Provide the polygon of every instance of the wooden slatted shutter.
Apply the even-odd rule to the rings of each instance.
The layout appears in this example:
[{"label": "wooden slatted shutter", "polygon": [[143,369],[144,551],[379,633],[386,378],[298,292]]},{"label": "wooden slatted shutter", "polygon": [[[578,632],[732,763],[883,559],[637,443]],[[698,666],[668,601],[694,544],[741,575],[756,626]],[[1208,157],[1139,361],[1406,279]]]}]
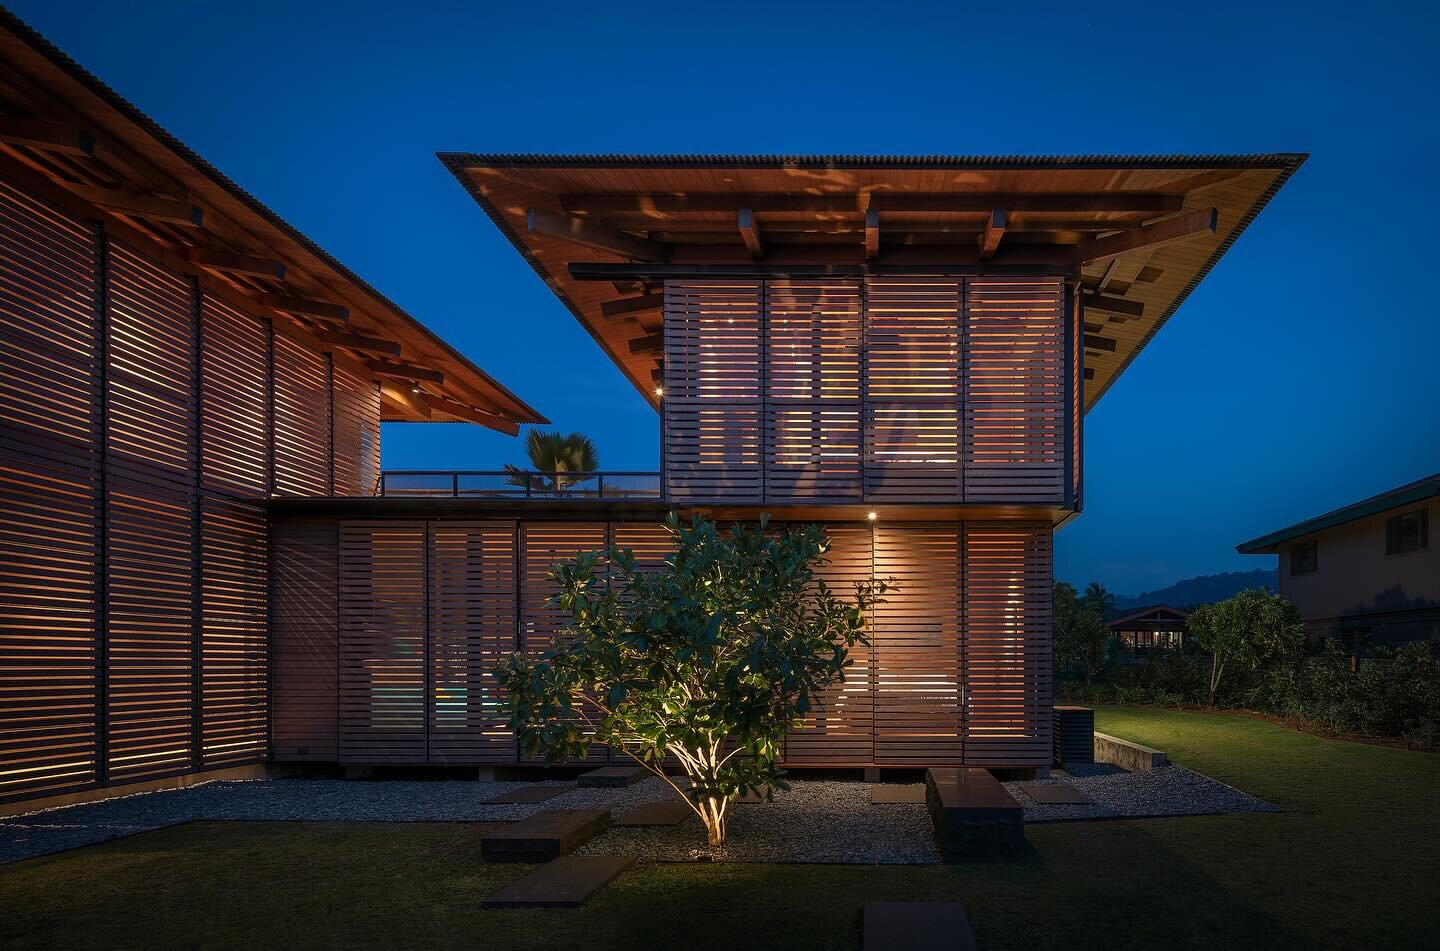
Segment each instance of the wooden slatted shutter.
[{"label": "wooden slatted shutter", "polygon": [[505,695],[493,672],[496,665],[516,650],[516,526],[514,522],[433,521],[429,527],[429,655],[431,703],[428,758],[431,763],[512,763],[516,757],[515,739],[509,729]]},{"label": "wooden slatted shutter", "polygon": [[191,770],[196,755],[195,692],[197,601],[195,299],[192,281],[112,241],[107,252],[106,523],[106,690],[107,780],[114,784],[173,775]]},{"label": "wooden slatted shutter", "polygon": [[862,310],[859,284],[849,282],[775,281],[766,284],[766,357],[765,366],[766,448],[765,492],[767,501],[809,500],[839,502],[858,499],[862,492],[861,439],[861,378]]},{"label": "wooden slatted shutter", "polygon": [[346,521],[340,524],[339,551],[339,704],[340,760],[349,763],[424,763],[427,757],[426,578],[426,528],[423,522]]},{"label": "wooden slatted shutter", "polygon": [[763,350],[762,321],[762,283],[755,281],[737,282],[666,282],[664,311],[665,393],[663,404],[663,461],[668,497],[676,501],[761,499],[764,469],[762,381]]},{"label": "wooden slatted shutter", "polygon": [[6,330],[0,337],[0,605],[0,801],[71,792],[98,784],[97,588],[99,459],[98,324],[96,291],[97,235],[93,228],[0,183],[0,318]]},{"label": "wooden slatted shutter", "polygon": [[330,490],[330,411],[328,362],[326,356],[314,352],[281,333],[275,333],[273,350],[273,424],[274,494],[280,496],[326,496]]},{"label": "wooden slatted shutter", "polygon": [[963,673],[959,595],[961,588],[961,527],[959,523],[888,523],[875,526],[874,577],[893,580],[897,586],[876,609],[872,634],[875,662],[875,764],[891,766],[935,766],[960,765],[964,759],[961,690]]},{"label": "wooden slatted shutter", "polygon": [[335,762],[339,759],[338,712],[338,523],[333,519],[282,519],[272,525],[270,638],[273,669],[271,708],[273,755],[280,762]]},{"label": "wooden slatted shutter", "polygon": [[268,614],[268,527],[264,509],[218,498],[203,498],[201,505],[202,570],[201,711],[201,762],[206,768],[260,762],[265,758],[267,744]]},{"label": "wooden slatted shutter", "polygon": [[1063,503],[1066,493],[1066,427],[1063,283],[1058,280],[986,279],[966,282],[965,497],[967,502]]},{"label": "wooden slatted shutter", "polygon": [[377,383],[373,379],[337,364],[333,368],[333,416],[334,494],[340,496],[371,496],[377,493],[379,479],[380,397]]},{"label": "wooden slatted shutter", "polygon": [[866,282],[866,362],[865,373],[866,453],[865,492],[867,499],[904,502],[957,501],[961,497],[960,432],[961,359],[960,284],[955,278],[872,278]]},{"label": "wooden slatted shutter", "polygon": [[[874,644],[857,646],[850,651],[851,666],[846,669],[844,682],[834,684],[819,697],[812,698],[812,710],[799,727],[791,730],[786,743],[785,762],[792,766],[870,766],[874,761],[874,703],[873,660]],[[855,583],[870,580],[873,575],[873,534],[870,525],[832,524],[825,527],[830,541],[828,562],[815,573],[838,597],[852,597]],[[873,623],[866,633],[873,640]]]},{"label": "wooden slatted shutter", "polygon": [[1076,512],[1082,508],[1083,462],[1084,371],[1083,358],[1084,311],[1080,292],[1077,285],[1071,295],[1070,341],[1065,356],[1071,380],[1070,400],[1068,408],[1068,424],[1070,436],[1070,485],[1071,491],[1068,503]]},{"label": "wooden slatted shutter", "polygon": [[[643,572],[658,571],[664,567],[667,557],[675,553],[676,543],[668,528],[664,524],[642,523],[611,523],[609,527],[611,548],[628,549],[634,555],[637,569]],[[619,750],[611,749],[608,754],[611,762],[633,765],[631,757]],[[670,753],[664,760],[665,765],[676,767],[680,766],[679,759]]]},{"label": "wooden slatted shutter", "polygon": [[[569,619],[569,612],[546,602],[557,590],[550,577],[551,567],[555,562],[573,560],[579,552],[605,549],[607,542],[607,525],[602,522],[585,523],[527,522],[521,524],[520,629],[520,650],[531,656],[537,656],[548,650]],[[595,745],[590,752],[590,758],[604,758],[606,753],[604,746]]]},{"label": "wooden slatted shutter", "polygon": [[201,301],[201,434],[202,484],[205,488],[251,498],[265,497],[268,490],[268,464],[267,405],[269,397],[269,325],[208,294]]},{"label": "wooden slatted shutter", "polygon": [[1005,767],[1048,766],[1051,758],[1051,528],[1045,524],[968,523],[965,528],[965,686],[966,720],[965,760],[968,765]]}]

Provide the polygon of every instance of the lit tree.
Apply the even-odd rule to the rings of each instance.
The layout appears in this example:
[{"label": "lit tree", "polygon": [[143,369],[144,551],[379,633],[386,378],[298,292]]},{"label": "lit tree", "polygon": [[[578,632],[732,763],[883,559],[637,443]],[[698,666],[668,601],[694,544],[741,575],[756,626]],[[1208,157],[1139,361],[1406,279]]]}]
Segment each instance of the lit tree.
[{"label": "lit tree", "polygon": [[1209,705],[1214,706],[1218,688],[1227,665],[1254,670],[1267,663],[1294,654],[1304,643],[1305,633],[1296,608],[1290,601],[1263,588],[1243,590],[1231,599],[1198,607],[1189,616],[1187,623],[1188,637],[1212,656],[1208,688]]},{"label": "lit tree", "polygon": [[[570,622],[553,649],[537,658],[514,654],[496,671],[509,696],[510,722],[524,751],[555,763],[586,755],[594,743],[620,750],[674,787],[704,823],[711,847],[724,843],[728,807],[736,797],[768,785],[787,790],[779,763],[787,730],[799,724],[822,689],[843,678],[851,647],[865,643],[865,618],[887,589],[885,583],[857,583],[852,597],[839,596],[813,575],[825,560],[829,543],[822,529],[813,525],[774,534],[737,526],[726,534],[701,517],[684,528],[673,515],[666,521],[677,547],[660,570],[641,570],[629,549],[584,553],[551,569],[558,592],[550,601],[569,612]],[[690,781],[687,791],[663,770],[667,755],[673,756]],[[603,557],[608,559],[609,581],[601,571]]]}]

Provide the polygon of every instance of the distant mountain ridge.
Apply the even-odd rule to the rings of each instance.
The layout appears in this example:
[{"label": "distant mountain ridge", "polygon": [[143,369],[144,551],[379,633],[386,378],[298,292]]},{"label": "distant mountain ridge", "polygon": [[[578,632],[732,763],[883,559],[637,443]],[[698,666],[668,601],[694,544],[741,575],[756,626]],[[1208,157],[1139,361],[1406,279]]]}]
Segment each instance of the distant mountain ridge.
[{"label": "distant mountain ridge", "polygon": [[1247,572],[1227,572],[1184,579],[1167,587],[1130,596],[1116,596],[1115,612],[1154,605],[1165,604],[1179,608],[1188,608],[1195,605],[1224,600],[1248,588],[1263,587],[1272,592],[1277,591],[1277,578],[1275,569],[1257,569]]}]

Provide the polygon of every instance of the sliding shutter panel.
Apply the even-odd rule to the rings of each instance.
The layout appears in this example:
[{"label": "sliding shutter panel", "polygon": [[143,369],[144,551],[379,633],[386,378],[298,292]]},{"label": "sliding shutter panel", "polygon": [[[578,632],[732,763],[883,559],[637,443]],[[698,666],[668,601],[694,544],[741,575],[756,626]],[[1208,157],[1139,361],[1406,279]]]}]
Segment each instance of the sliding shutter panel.
[{"label": "sliding shutter panel", "polygon": [[0,318],[6,329],[0,336],[0,581],[0,801],[71,792],[98,784],[97,695],[98,438],[97,295],[98,244],[95,229],[0,183]]},{"label": "sliding shutter panel", "polygon": [[664,467],[669,498],[678,501],[731,500],[759,500],[763,497],[762,283],[750,282],[666,282],[664,311],[665,362],[664,429]]},{"label": "sliding shutter panel", "polygon": [[428,755],[431,763],[512,763],[516,755],[515,741],[507,725],[506,697],[494,673],[495,666],[516,650],[516,523],[434,521],[429,528],[429,650],[431,710]]},{"label": "sliding shutter panel", "polygon": [[330,490],[330,420],[329,371],[327,358],[306,348],[286,335],[276,333],[273,346],[274,400],[273,417],[274,493],[279,496],[326,496]]},{"label": "sliding shutter panel", "polygon": [[350,763],[424,763],[427,757],[426,583],[425,570],[426,525],[422,522],[355,522],[340,524],[340,614],[339,687],[340,759]]},{"label": "sliding shutter panel", "polygon": [[269,368],[269,325],[208,294],[201,301],[201,419],[202,483],[205,488],[249,498],[264,497],[267,491]]},{"label": "sliding shutter panel", "polygon": [[1058,280],[1030,281],[976,278],[967,283],[966,320],[967,372],[966,376],[965,493],[968,502],[1061,503],[1065,499],[1066,428],[1063,284]]},{"label": "sliding shutter panel", "polygon": [[338,758],[337,688],[338,664],[338,525],[333,519],[284,519],[273,523],[270,628],[273,682],[271,691],[273,754],[278,762],[335,762]]},{"label": "sliding shutter panel", "polygon": [[874,278],[866,283],[866,498],[893,502],[958,501],[961,495],[960,442],[960,284],[952,278]]},{"label": "sliding shutter panel", "polygon": [[861,294],[858,283],[775,281],[766,286],[766,454],[765,491],[767,500],[848,501],[861,497],[861,406],[860,383],[862,328]]},{"label": "sliding shutter panel", "polygon": [[340,496],[371,496],[377,493],[379,476],[380,400],[378,386],[375,381],[337,363],[333,368],[333,406],[334,494]]},{"label": "sliding shutter panel", "polygon": [[261,762],[265,759],[267,739],[268,619],[268,525],[263,509],[219,498],[204,498],[201,511],[202,564],[201,717],[202,764],[208,768]]},{"label": "sliding shutter panel", "polygon": [[965,635],[966,764],[979,766],[1047,766],[1051,758],[1051,528],[1046,524],[974,524],[965,525]]}]

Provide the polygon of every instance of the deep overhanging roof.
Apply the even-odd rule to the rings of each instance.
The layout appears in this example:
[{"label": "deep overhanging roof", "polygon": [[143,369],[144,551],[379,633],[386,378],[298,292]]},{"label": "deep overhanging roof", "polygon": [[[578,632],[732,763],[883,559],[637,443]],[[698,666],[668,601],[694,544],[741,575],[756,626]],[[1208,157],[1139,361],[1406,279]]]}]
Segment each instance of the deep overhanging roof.
[{"label": "deep overhanging roof", "polygon": [[[15,136],[12,126],[0,140],[3,169],[56,187],[66,199],[91,203],[118,234],[171,259],[203,269],[203,279],[258,316],[271,317],[359,367],[376,370],[383,383],[382,418],[388,421],[466,421],[513,433],[518,424],[548,421],[465,357],[3,7],[0,7],[0,118],[40,129],[38,137],[81,137],[87,147],[60,147]],[[270,306],[279,297],[288,308],[310,308],[316,314]],[[172,210],[189,206],[189,220],[177,220]],[[413,400],[412,383],[418,384],[425,402]],[[421,379],[405,379],[406,367]],[[195,264],[206,253],[211,264]]]},{"label": "deep overhanging roof", "polygon": [[806,276],[956,269],[998,274],[1041,266],[1076,274],[1087,296],[1086,409],[1095,404],[1305,159],[1301,153],[1173,156],[975,156],[559,155],[440,153],[441,160],[643,395],[654,404],[660,321],[653,302],[662,277],[705,268],[710,276],[763,272]]},{"label": "deep overhanging roof", "polygon": [[1235,546],[1239,554],[1277,553],[1281,544],[1301,537],[1356,521],[1407,505],[1411,505],[1440,495],[1440,473],[1435,473],[1416,481],[1251,540]]}]

